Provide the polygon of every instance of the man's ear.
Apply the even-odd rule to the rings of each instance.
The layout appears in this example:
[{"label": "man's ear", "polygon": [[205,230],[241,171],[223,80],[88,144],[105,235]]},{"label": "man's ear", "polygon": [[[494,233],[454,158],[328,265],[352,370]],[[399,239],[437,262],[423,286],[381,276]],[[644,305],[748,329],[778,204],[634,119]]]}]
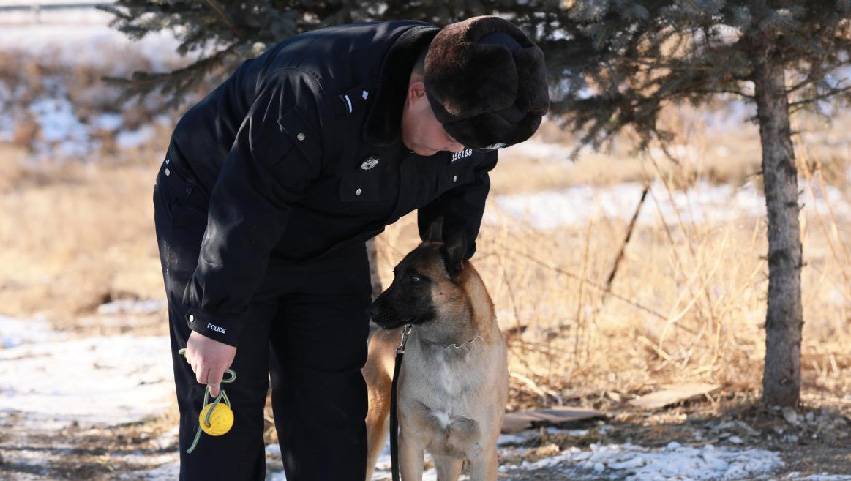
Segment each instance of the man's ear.
[{"label": "man's ear", "polygon": [[467,240],[462,229],[450,232],[441,249],[447,271],[453,279],[461,272],[463,262],[464,262],[467,249]]},{"label": "man's ear", "polygon": [[425,240],[429,242],[443,242],[443,236],[442,232],[443,222],[443,218],[442,216],[435,219],[429,224],[426,238]]},{"label": "man's ear", "polygon": [[409,101],[414,101],[425,96],[426,94],[424,83],[422,79],[414,79],[412,78],[409,83],[408,87],[407,96]]}]

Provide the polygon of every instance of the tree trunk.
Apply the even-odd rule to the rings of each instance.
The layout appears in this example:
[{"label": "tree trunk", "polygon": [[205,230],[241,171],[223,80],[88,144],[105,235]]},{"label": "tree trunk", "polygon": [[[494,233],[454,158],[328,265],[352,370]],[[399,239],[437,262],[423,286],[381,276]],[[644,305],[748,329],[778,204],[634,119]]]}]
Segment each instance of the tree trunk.
[{"label": "tree trunk", "polygon": [[797,171],[790,130],[788,97],[786,92],[784,66],[774,54],[774,47],[768,46],[755,59],[754,81],[762,154],[762,164],[768,220],[768,266],[769,276],[766,321],[766,352],[763,382],[763,402],[767,404],[797,407],[800,397],[800,351],[803,321],[800,276],[802,261],[802,247],[800,236]]}]

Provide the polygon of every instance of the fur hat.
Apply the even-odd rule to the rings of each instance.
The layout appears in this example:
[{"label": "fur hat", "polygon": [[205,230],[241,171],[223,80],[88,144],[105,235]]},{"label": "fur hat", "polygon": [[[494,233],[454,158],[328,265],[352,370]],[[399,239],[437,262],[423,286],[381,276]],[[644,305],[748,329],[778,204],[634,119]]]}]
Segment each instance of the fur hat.
[{"label": "fur hat", "polygon": [[427,94],[433,111],[448,133],[459,142],[470,148],[494,148],[521,142],[527,139],[537,130],[549,104],[546,69],[542,50],[524,32],[507,20],[494,16],[479,16],[445,26],[433,39],[426,54],[424,66],[424,81]]}]

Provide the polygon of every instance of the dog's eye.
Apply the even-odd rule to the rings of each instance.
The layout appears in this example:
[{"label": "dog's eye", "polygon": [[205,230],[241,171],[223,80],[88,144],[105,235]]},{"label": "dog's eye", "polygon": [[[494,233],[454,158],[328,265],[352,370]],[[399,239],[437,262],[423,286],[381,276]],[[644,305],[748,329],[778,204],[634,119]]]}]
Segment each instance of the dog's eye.
[{"label": "dog's eye", "polygon": [[420,275],[411,273],[409,276],[409,279],[413,282],[417,283],[422,281],[423,279]]}]

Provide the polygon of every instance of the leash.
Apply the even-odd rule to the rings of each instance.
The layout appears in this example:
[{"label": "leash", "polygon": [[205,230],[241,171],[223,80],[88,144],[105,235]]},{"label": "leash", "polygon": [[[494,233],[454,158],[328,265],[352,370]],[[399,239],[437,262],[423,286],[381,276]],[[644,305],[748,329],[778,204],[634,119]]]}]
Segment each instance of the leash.
[{"label": "leash", "polygon": [[391,387],[390,434],[391,462],[391,469],[392,481],[400,481],[398,462],[398,430],[397,407],[397,387],[399,374],[406,343],[412,328],[412,324],[406,324],[402,329],[402,334],[401,341],[396,350],[396,355],[394,365],[394,372]]},{"label": "leash", "polygon": [[[187,451],[187,455],[193,452],[196,447],[201,435],[202,431],[209,435],[216,436],[223,435],[230,431],[233,425],[234,417],[230,401],[224,389],[220,387],[220,394],[210,403],[209,401],[211,394],[209,386],[206,386],[202,407],[199,417],[199,426],[192,443]],[[231,369],[227,369],[224,374],[230,376],[222,379],[221,384],[227,384],[236,381],[236,375],[235,371]],[[182,348],[177,352],[185,357],[186,348]],[[223,400],[224,404],[220,404]]]}]

